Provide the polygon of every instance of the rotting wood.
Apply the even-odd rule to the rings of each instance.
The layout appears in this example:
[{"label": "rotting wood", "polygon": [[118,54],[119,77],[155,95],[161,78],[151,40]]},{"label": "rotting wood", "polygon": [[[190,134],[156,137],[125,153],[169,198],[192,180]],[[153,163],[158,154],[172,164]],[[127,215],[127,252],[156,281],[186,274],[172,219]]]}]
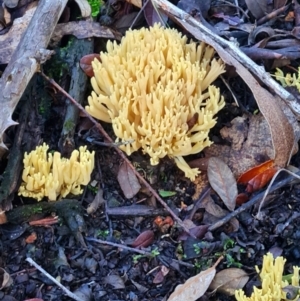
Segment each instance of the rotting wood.
[{"label": "rotting wood", "polygon": [[3,135],[6,129],[11,126],[18,124],[12,120],[12,115],[16,106],[18,103],[30,80],[35,73],[39,69],[40,63],[43,63],[52,52],[46,49],[59,18],[68,0],[40,0],[38,6],[26,31],[22,37],[18,46],[14,52],[11,59],[0,80],[0,105],[1,109],[0,130],[0,149],[7,149],[3,141]]}]

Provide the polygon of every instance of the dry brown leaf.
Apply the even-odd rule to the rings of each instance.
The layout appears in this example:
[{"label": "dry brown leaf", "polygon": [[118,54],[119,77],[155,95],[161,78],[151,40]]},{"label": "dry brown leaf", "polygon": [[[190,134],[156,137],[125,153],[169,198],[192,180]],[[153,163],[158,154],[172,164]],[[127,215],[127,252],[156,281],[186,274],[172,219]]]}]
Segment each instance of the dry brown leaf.
[{"label": "dry brown leaf", "polygon": [[248,282],[249,278],[248,274],[243,270],[238,268],[229,268],[223,270],[216,274],[215,278],[213,280],[209,288],[212,290],[216,290],[219,292],[229,295],[234,295],[235,291],[235,290],[242,289],[245,285]]},{"label": "dry brown leaf", "polygon": [[123,278],[118,275],[110,274],[112,275],[107,275],[104,279],[104,283],[109,284],[115,289],[123,289],[125,288],[125,284]]},{"label": "dry brown leaf", "polygon": [[0,268],[0,278],[1,276],[0,290],[4,289],[4,288],[8,287],[13,284],[13,280],[9,273],[8,273],[2,268]]},{"label": "dry brown leaf", "polygon": [[204,150],[206,157],[216,156],[220,158],[229,166],[236,178],[237,178],[246,171],[253,167],[258,165],[269,159],[274,157],[274,151],[272,146],[271,135],[267,122],[263,116],[261,114],[257,115],[237,117],[231,121],[231,125],[227,127],[222,128],[220,132],[221,136],[231,144],[230,146],[226,145],[220,145],[214,144]]},{"label": "dry brown leaf", "polygon": [[237,188],[237,184],[235,178],[233,174],[227,165],[220,159],[216,157],[213,157],[209,159],[207,174],[210,184],[212,187],[218,194],[226,206],[230,211],[234,210],[236,203],[236,198],[238,193]]},{"label": "dry brown leaf", "polygon": [[25,14],[20,18],[15,19],[11,28],[8,32],[3,35],[0,35],[0,42],[1,46],[0,51],[0,64],[7,64],[10,60],[11,57],[19,42],[22,35],[26,29],[36,9],[36,7],[32,7],[31,9],[27,10]]},{"label": "dry brown leaf", "polygon": [[273,1],[274,3],[274,9],[277,9],[283,7],[285,4],[286,6],[287,0],[275,0]]},{"label": "dry brown leaf", "polygon": [[152,244],[154,240],[154,232],[151,230],[146,230],[140,234],[134,241],[131,245],[132,247],[137,248],[145,248]]},{"label": "dry brown leaf", "polygon": [[117,178],[121,188],[126,198],[130,199],[131,198],[135,196],[139,191],[141,187],[141,186],[136,176],[133,171],[128,165],[125,161],[120,167],[119,169]]},{"label": "dry brown leaf", "polygon": [[103,204],[105,203],[105,200],[103,198],[103,191],[102,189],[98,189],[98,191],[92,202],[93,203],[90,203],[87,209],[87,212],[89,215],[95,213],[98,208]]},{"label": "dry brown leaf", "polygon": [[223,258],[224,257],[220,257],[214,265],[210,268],[190,278],[183,284],[176,287],[174,292],[170,296],[167,301],[194,301],[204,295],[215,276],[216,272],[216,267]]},{"label": "dry brown leaf", "polygon": [[208,201],[206,203],[205,207],[205,211],[209,213],[211,215],[218,218],[218,219],[223,217],[229,213],[230,212],[222,208],[217,204],[214,201],[211,196],[209,196],[207,197]]},{"label": "dry brown leaf", "polygon": [[271,11],[272,8],[273,7],[267,4],[271,2],[268,0],[245,0],[246,4],[248,8],[252,14],[256,19],[260,19],[261,18]]}]

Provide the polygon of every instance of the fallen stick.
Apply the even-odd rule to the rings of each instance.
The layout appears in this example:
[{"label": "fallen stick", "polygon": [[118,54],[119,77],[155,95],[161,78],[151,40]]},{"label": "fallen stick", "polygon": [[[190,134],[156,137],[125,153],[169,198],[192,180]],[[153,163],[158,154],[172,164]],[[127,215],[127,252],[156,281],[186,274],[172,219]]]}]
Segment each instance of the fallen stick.
[{"label": "fallen stick", "polygon": [[26,260],[28,262],[32,265],[42,273],[54,283],[59,287],[71,298],[77,301],[82,301],[82,298],[78,296],[70,291],[64,286],[60,283],[45,270],[32,259],[33,258],[27,257]]},{"label": "fallen stick", "polygon": [[37,8],[30,22],[26,31],[22,37],[9,63],[4,71],[0,80],[0,113],[1,117],[0,122],[0,150],[7,149],[3,141],[3,135],[6,129],[11,126],[18,124],[12,120],[12,114],[28,84],[32,77],[39,68],[40,64],[44,62],[53,52],[46,49],[59,18],[68,0],[40,0]]}]

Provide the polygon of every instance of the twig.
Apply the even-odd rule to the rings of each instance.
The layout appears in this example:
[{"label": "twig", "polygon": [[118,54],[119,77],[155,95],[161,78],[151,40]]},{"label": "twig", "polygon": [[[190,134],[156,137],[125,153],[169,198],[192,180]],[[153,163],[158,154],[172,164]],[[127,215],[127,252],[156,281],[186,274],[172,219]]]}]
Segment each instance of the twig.
[{"label": "twig", "polygon": [[136,253],[138,253],[145,256],[152,257],[153,257],[153,254],[149,252],[142,250],[126,246],[127,245],[124,245],[116,243],[103,240],[90,237],[86,237],[84,238],[88,241],[96,242],[101,244],[108,245],[119,248],[123,249]]},{"label": "twig", "polygon": [[[190,233],[188,228],[184,224],[181,220],[169,207],[161,198],[155,190],[151,186],[139,173],[134,167],[130,161],[126,156],[119,148],[114,148],[120,156],[130,167],[138,178],[154,196],[169,213],[174,219],[183,229],[185,231],[190,234],[193,238],[197,238],[192,234]],[[64,90],[52,79],[51,79],[41,71],[41,75],[55,87],[73,103],[80,111],[84,116],[88,118],[101,133],[110,143],[115,142],[111,138],[106,132],[103,128],[101,124],[95,120],[92,116],[88,114],[82,106],[72,97]]]},{"label": "twig", "polygon": [[278,10],[275,10],[261,18],[257,21],[257,25],[261,25],[267,22],[276,17],[280,14],[286,11],[290,6],[290,4],[287,5],[282,7],[277,9]]},{"label": "twig", "polygon": [[58,286],[71,298],[77,301],[82,301],[82,298],[79,297],[75,294],[70,291],[64,286],[60,283],[46,271],[31,258],[29,257],[27,257],[26,260],[28,262],[32,265],[42,273],[53,282]]},{"label": "twig", "polygon": [[[213,231],[222,226],[235,217],[246,210],[247,210],[263,198],[265,191],[262,192],[252,197],[252,199],[231,213],[227,215],[223,218],[210,226],[207,231]],[[292,177],[291,175],[276,183],[271,187],[269,191],[270,193],[290,183],[295,178],[294,174]],[[294,173],[299,176],[300,172]]]},{"label": "twig", "polygon": [[[88,241],[95,242],[106,245],[108,245],[119,248],[123,249],[136,253],[149,257],[153,257],[153,254],[149,252],[135,248],[133,248],[120,244],[102,240],[90,237],[89,237],[84,238]],[[192,268],[195,266],[193,265],[179,260],[173,259],[171,259],[175,262],[181,265],[183,265]]]}]

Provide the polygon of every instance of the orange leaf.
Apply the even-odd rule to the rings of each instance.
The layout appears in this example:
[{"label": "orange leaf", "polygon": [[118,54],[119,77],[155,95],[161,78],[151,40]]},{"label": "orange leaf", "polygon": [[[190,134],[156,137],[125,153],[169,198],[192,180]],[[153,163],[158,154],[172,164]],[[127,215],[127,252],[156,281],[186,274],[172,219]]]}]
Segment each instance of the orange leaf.
[{"label": "orange leaf", "polygon": [[270,167],[270,168],[257,175],[252,179],[249,181],[247,186],[246,191],[249,193],[251,193],[260,189],[266,185],[273,177],[276,172],[277,172],[278,168],[276,167]]},{"label": "orange leaf", "polygon": [[236,199],[236,203],[237,205],[241,205],[245,203],[249,200],[249,196],[245,193],[242,193],[238,194],[238,195]]},{"label": "orange leaf", "polygon": [[25,239],[27,240],[25,240],[27,244],[32,244],[35,240],[36,242],[37,236],[38,235],[34,232],[33,232]]},{"label": "orange leaf", "polygon": [[91,63],[95,58],[99,60],[100,60],[100,55],[98,54],[90,54],[82,57],[80,61],[80,66],[87,76],[91,77],[95,76],[94,75],[93,69]]},{"label": "orange leaf", "polygon": [[274,160],[270,160],[263,163],[248,170],[239,177],[237,181],[238,184],[246,184],[259,174],[263,173],[266,170],[272,167],[274,167]]}]

